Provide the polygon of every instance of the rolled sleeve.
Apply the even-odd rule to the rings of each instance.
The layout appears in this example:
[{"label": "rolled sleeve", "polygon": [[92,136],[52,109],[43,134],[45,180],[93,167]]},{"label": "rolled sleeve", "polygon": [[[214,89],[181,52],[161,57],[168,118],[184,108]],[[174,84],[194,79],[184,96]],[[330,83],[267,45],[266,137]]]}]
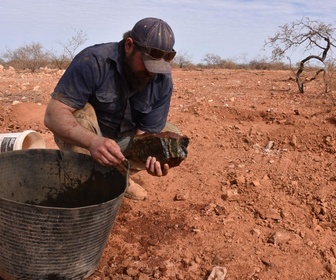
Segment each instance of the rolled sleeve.
[{"label": "rolled sleeve", "polygon": [[83,108],[90,98],[94,92],[96,88],[97,83],[100,79],[99,75],[101,74],[99,59],[93,55],[90,51],[84,50],[75,57],[59,81],[54,90],[51,96],[56,99],[64,103],[73,108],[78,109]]}]

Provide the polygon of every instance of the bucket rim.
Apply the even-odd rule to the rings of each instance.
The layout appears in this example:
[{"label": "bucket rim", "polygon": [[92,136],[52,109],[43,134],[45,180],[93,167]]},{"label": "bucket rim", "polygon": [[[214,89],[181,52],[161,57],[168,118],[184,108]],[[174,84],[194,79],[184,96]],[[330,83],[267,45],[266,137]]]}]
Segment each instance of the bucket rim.
[{"label": "bucket rim", "polygon": [[100,207],[106,206],[105,205],[120,199],[124,196],[125,191],[123,191],[120,195],[114,198],[101,203],[91,204],[86,206],[74,207],[56,207],[37,205],[27,203],[19,202],[13,200],[0,197],[0,201],[2,200],[12,204],[18,205],[33,209],[38,209],[66,211],[81,210]]}]

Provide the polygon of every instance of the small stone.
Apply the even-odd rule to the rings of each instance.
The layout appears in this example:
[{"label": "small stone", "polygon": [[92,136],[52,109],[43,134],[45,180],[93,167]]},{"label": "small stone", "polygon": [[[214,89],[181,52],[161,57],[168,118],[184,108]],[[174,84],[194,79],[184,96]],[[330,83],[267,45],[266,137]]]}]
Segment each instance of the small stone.
[{"label": "small stone", "polygon": [[265,146],[264,151],[267,153],[269,153],[274,145],[274,141],[269,141],[267,145]]},{"label": "small stone", "polygon": [[34,93],[35,92],[40,90],[40,86],[35,86],[33,89]]},{"label": "small stone", "polygon": [[238,193],[237,189],[230,189],[225,192],[227,193],[225,193],[221,196],[223,200],[228,200],[230,201],[237,200],[238,194]]},{"label": "small stone", "polygon": [[221,267],[217,266],[213,268],[207,280],[224,280],[227,273],[227,269],[225,267]]},{"label": "small stone", "polygon": [[192,232],[199,233],[201,230],[197,228],[194,228],[193,227]]},{"label": "small stone", "polygon": [[261,261],[265,266],[270,267],[272,264],[270,260],[265,258],[262,258]]},{"label": "small stone", "polygon": [[175,275],[175,276],[177,280],[184,280],[185,279],[183,275],[178,273]]},{"label": "small stone", "polygon": [[261,219],[272,219],[276,221],[282,220],[281,219],[281,214],[276,211],[272,209],[261,209],[257,211],[259,212],[258,213]]},{"label": "small stone", "polygon": [[336,265],[332,263],[328,263],[325,267],[328,272],[331,273],[335,273],[336,271]]},{"label": "small stone", "polygon": [[260,230],[256,228],[255,227],[252,231],[252,234],[257,236],[258,238],[261,234],[261,230]]},{"label": "small stone", "polygon": [[253,180],[252,183],[253,186],[256,187],[260,187],[261,184],[260,183],[258,180]]},{"label": "small stone", "polygon": [[332,252],[334,257],[336,258],[336,246],[332,246],[331,249]]},{"label": "small stone", "polygon": [[140,273],[138,277],[138,280],[149,280],[150,279],[148,275],[141,273]]},{"label": "small stone", "polygon": [[138,272],[135,268],[131,267],[127,267],[129,268],[126,268],[126,274],[129,276],[133,277],[137,276]]},{"label": "small stone", "polygon": [[162,273],[165,273],[167,270],[167,266],[163,264],[162,263],[159,267],[159,271]]},{"label": "small stone", "polygon": [[176,194],[174,198],[175,201],[183,201],[188,199],[189,195],[188,193],[179,193],[181,194]]},{"label": "small stone", "polygon": [[245,177],[242,175],[238,176],[237,175],[236,181],[238,186],[240,186],[245,185],[246,181]]},{"label": "small stone", "polygon": [[200,264],[202,262],[201,258],[200,258],[196,256],[195,259],[194,259],[197,264]]},{"label": "small stone", "polygon": [[215,214],[218,216],[223,215],[227,212],[226,211],[225,208],[221,206],[217,205],[214,207]]},{"label": "small stone", "polygon": [[297,146],[297,137],[294,135],[293,135],[290,141],[290,143],[295,149]]},{"label": "small stone", "polygon": [[267,242],[275,245],[279,245],[287,243],[290,239],[290,235],[286,234],[288,233],[280,232],[276,232],[272,234],[267,241]]},{"label": "small stone", "polygon": [[317,233],[321,233],[325,230],[319,225],[316,225],[314,229],[314,232]]}]

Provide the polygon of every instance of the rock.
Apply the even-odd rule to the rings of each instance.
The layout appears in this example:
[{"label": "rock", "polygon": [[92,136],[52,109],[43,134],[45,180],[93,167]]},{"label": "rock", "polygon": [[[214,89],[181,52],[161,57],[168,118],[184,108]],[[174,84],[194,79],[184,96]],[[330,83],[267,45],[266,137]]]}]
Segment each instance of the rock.
[{"label": "rock", "polygon": [[174,198],[175,201],[183,201],[188,199],[189,195],[188,193],[179,193],[181,194],[176,194]]},{"label": "rock", "polygon": [[254,180],[250,183],[255,187],[260,187],[261,185],[259,181],[258,180]]},{"label": "rock", "polygon": [[145,163],[148,157],[151,156],[155,157],[162,165],[166,163],[171,167],[178,166],[187,156],[187,147],[189,143],[188,137],[176,133],[168,132],[164,132],[160,133],[147,133],[139,135],[134,136],[131,141],[131,146],[128,159],[139,161]]},{"label": "rock", "polygon": [[125,271],[127,275],[133,277],[137,276],[138,272],[135,268],[131,267],[126,268],[126,271]]},{"label": "rock", "polygon": [[252,229],[252,234],[257,236],[258,238],[261,234],[261,230],[256,228]]},{"label": "rock", "polygon": [[272,209],[261,209],[256,212],[258,212],[261,219],[271,219],[277,221],[281,220],[281,214],[276,211]]},{"label": "rock", "polygon": [[237,200],[239,195],[237,189],[231,189],[227,190],[224,194],[223,193],[221,197],[223,200],[234,201],[232,200]]},{"label": "rock", "polygon": [[336,258],[336,246],[333,245],[331,248],[331,251],[334,257]]},{"label": "rock", "polygon": [[297,148],[297,137],[294,135],[292,135],[292,137],[290,141],[290,144],[295,148]]},{"label": "rock", "polygon": [[263,257],[262,259],[261,257],[261,262],[267,267],[271,267],[272,265],[272,263],[270,259],[265,257]]},{"label": "rock", "polygon": [[281,232],[279,231],[274,233],[268,238],[267,242],[272,244],[277,245],[286,244],[290,239],[290,235],[284,232]]},{"label": "rock", "polygon": [[333,263],[328,263],[325,267],[328,272],[331,273],[335,274],[336,272],[336,265]]},{"label": "rock", "polygon": [[269,141],[267,145],[265,146],[264,151],[266,153],[270,153],[272,148],[273,148],[274,144],[274,141]]},{"label": "rock", "polygon": [[244,175],[238,175],[235,180],[237,185],[240,186],[245,186],[246,182],[246,179]]},{"label": "rock", "polygon": [[224,207],[217,205],[216,206],[214,209],[216,215],[218,216],[226,214],[226,209]]},{"label": "rock", "polygon": [[140,273],[138,277],[138,280],[149,280],[150,279],[149,276],[143,273]]},{"label": "rock", "polygon": [[12,102],[12,105],[16,105],[22,102],[16,100]]},{"label": "rock", "polygon": [[313,230],[315,233],[323,233],[324,229],[319,225],[316,225]]},{"label": "rock", "polygon": [[39,91],[40,90],[40,86],[38,85],[34,87],[33,90],[35,92]]},{"label": "rock", "polygon": [[224,280],[227,273],[227,269],[225,267],[221,267],[217,266],[213,268],[207,280]]}]

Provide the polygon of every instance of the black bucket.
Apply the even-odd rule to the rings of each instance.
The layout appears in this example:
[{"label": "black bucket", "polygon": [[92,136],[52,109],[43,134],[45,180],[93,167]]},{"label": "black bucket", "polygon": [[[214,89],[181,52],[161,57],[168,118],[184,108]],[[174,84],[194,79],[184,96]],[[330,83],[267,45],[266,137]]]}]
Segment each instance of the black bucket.
[{"label": "black bucket", "polygon": [[120,173],[117,169],[104,167],[94,162],[90,156],[71,152],[43,149],[23,150],[4,153],[0,153],[0,277],[6,280],[19,279],[33,279],[66,280],[85,279],[95,271],[101,258],[118,211],[127,185],[127,174]]}]

